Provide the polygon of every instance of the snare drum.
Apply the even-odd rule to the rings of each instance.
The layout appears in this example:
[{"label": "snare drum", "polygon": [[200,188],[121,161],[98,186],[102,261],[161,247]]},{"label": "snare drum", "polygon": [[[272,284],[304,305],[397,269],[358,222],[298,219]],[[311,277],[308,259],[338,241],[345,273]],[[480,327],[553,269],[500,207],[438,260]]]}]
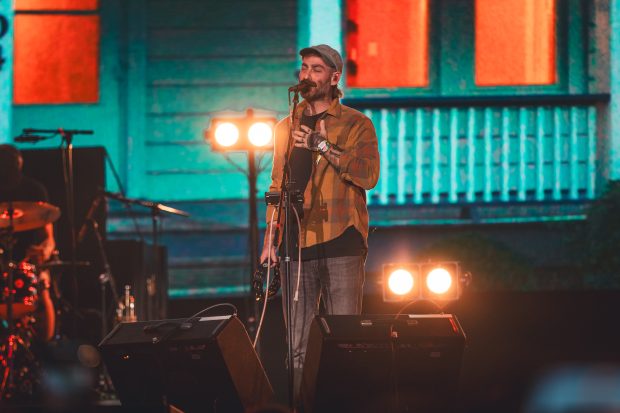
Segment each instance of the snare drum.
[{"label": "snare drum", "polygon": [[[13,298],[13,305],[12,307],[14,320],[34,312],[38,297],[37,292],[37,279],[35,266],[25,262],[21,262],[14,266],[13,275],[13,286],[12,290]],[[8,279],[10,275],[5,270],[0,277],[0,318],[6,319],[8,311],[7,305],[9,293]]]}]

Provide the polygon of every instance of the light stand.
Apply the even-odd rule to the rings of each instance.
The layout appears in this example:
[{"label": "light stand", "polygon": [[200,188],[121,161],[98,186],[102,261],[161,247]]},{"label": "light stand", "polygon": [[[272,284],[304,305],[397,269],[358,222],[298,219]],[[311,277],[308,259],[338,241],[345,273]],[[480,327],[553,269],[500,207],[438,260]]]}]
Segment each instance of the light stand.
[{"label": "light stand", "polygon": [[[247,108],[244,116],[227,116],[223,113],[221,117],[216,116],[211,119],[211,126],[206,132],[206,139],[211,140],[212,149],[216,152],[221,152],[225,159],[247,178],[249,191],[248,198],[248,246],[250,258],[249,285],[253,285],[254,271],[259,264],[259,233],[257,213],[257,177],[261,170],[256,161],[256,150],[267,149],[267,141],[260,143],[252,142],[252,128],[259,123],[270,124],[275,123],[276,119],[272,117],[255,116],[253,108]],[[258,303],[250,290],[245,301],[246,310],[249,312],[246,325],[250,333],[258,334],[258,322],[260,311]],[[232,144],[222,143],[218,140],[218,123],[226,123],[236,129],[237,133]],[[248,162],[247,171],[231,160],[227,155],[229,151],[247,152]],[[255,350],[260,354],[260,343],[256,341]]]}]

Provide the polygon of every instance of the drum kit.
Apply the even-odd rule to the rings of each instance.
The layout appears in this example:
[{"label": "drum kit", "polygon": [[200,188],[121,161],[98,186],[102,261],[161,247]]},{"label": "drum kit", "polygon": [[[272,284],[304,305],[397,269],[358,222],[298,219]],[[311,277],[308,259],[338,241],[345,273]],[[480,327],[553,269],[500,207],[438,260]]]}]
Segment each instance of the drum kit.
[{"label": "drum kit", "polygon": [[[47,286],[40,276],[50,268],[68,264],[57,260],[49,261],[38,266],[25,260],[18,262],[13,262],[13,248],[18,233],[40,229],[46,225],[54,222],[60,217],[60,208],[44,202],[13,201],[0,203],[0,400],[5,400],[31,396],[37,383],[39,366],[32,348],[37,336],[41,334],[37,325],[38,312],[43,290]],[[43,317],[53,318],[45,324],[54,326],[55,312],[45,311]]]}]

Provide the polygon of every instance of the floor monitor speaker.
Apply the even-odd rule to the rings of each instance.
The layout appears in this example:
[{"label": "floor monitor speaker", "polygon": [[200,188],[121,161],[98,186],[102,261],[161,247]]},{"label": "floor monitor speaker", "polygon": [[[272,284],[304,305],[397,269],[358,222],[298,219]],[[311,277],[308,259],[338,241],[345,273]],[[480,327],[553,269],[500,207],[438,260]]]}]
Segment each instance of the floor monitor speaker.
[{"label": "floor monitor speaker", "polygon": [[465,336],[455,316],[448,314],[436,315],[336,315],[315,317],[311,326],[301,385],[301,397],[306,413],[336,411],[340,413],[349,412],[448,412],[456,393],[465,342]]},{"label": "floor monitor speaker", "polygon": [[123,407],[127,411],[160,411],[167,405],[172,405],[186,413],[199,412],[220,412],[241,413],[246,409],[262,405],[273,400],[273,391],[244,326],[236,316],[215,316],[196,319],[192,321],[182,320],[172,320],[126,323],[119,324],[100,344],[104,361]]}]

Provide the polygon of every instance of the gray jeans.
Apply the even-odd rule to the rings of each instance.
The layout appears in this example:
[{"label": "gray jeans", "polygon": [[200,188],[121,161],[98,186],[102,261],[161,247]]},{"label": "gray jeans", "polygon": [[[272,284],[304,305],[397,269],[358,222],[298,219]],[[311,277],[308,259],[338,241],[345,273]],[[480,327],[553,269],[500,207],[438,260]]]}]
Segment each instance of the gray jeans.
[{"label": "gray jeans", "polygon": [[[365,259],[365,255],[319,259],[317,260],[302,261],[298,301],[291,300],[292,308],[292,335],[294,364],[295,370],[301,370],[304,361],[309,333],[310,325],[314,316],[319,314],[320,303],[324,304],[321,313],[338,315],[361,314],[363,292]],[[291,291],[294,297],[297,280],[297,274],[298,262],[294,261],[291,266]],[[283,303],[285,320],[287,319],[286,300],[284,295]],[[282,279],[283,293],[287,294],[286,280]]]}]

